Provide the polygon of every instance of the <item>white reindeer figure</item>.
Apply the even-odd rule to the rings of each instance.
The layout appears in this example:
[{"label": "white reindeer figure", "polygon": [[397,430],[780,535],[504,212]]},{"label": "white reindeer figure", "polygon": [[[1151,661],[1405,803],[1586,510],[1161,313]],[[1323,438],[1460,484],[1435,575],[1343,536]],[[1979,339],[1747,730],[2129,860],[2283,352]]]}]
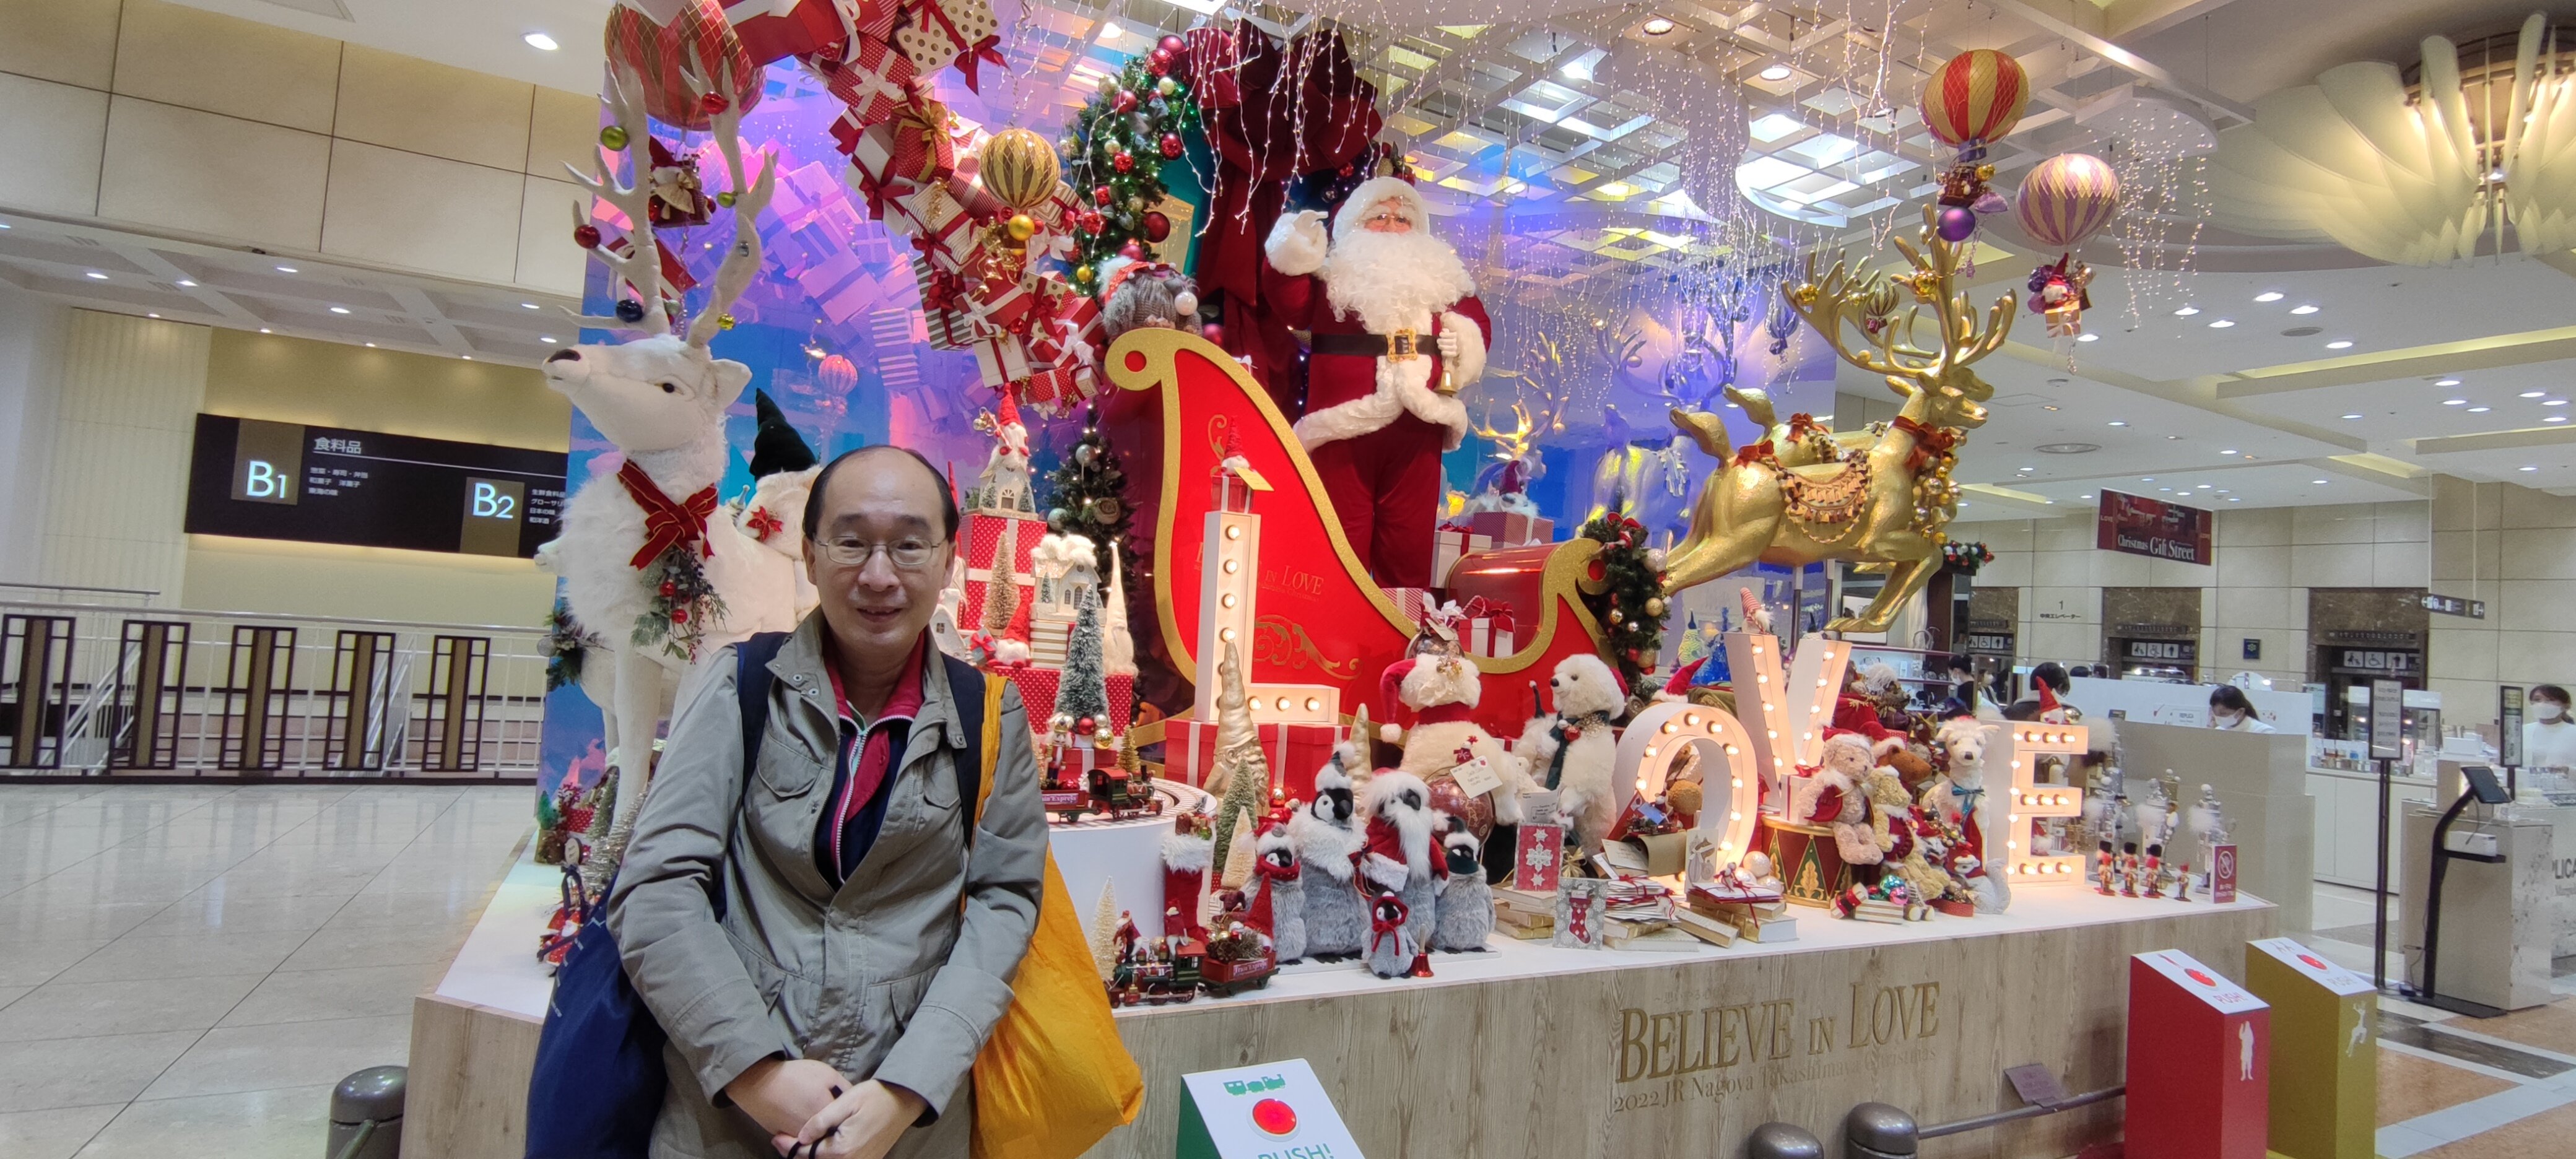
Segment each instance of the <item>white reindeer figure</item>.
[{"label": "white reindeer figure", "polygon": [[[543,364],[544,375],[625,455],[621,471],[585,482],[565,506],[562,535],[540,552],[540,564],[562,577],[574,618],[604,639],[607,654],[584,665],[584,689],[602,709],[613,785],[592,832],[605,834],[582,864],[587,887],[598,891],[616,864],[649,780],[655,738],[681,681],[698,658],[754,632],[791,630],[815,601],[810,586],[800,591],[801,522],[814,470],[782,472],[763,478],[739,517],[717,505],[714,491],[730,461],[723,416],[751,379],[748,366],[712,357],[707,345],[760,266],[761,248],[753,222],[772,197],[777,159],[765,154],[757,182],[747,181],[735,110],[715,115],[713,133],[730,173],[735,234],[706,307],[676,335],[650,216],[649,128],[638,78],[619,71],[604,98],[626,133],[627,180],[618,181],[612,156],[603,148],[594,173],[573,175],[629,220],[626,252],[594,247],[619,287],[632,286],[642,310],[638,319],[583,317],[585,323],[644,334],[631,342],[560,349]],[[675,566],[683,572],[695,561],[705,593],[664,587]]]}]

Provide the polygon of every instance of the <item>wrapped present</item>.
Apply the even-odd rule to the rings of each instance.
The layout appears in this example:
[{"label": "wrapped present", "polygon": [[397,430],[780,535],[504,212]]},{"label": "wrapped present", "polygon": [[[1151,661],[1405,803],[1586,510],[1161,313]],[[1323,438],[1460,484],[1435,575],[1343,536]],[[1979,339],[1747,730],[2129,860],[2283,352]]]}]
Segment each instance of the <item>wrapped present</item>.
[{"label": "wrapped present", "polygon": [[952,184],[944,182],[916,189],[901,181],[887,187],[894,193],[885,199],[881,215],[890,234],[906,239],[915,252],[930,259],[938,269],[958,273],[976,251],[980,240],[973,212],[955,196]]},{"label": "wrapped present", "polygon": [[1034,598],[1033,549],[1048,531],[1044,519],[1029,514],[974,511],[967,514],[961,530],[961,543],[965,550],[966,573],[963,598],[958,613],[960,628],[969,631],[981,625],[986,583],[990,581],[996,563],[1007,544],[1011,553],[1010,571],[1019,587],[1023,603]]},{"label": "wrapped present", "polygon": [[824,82],[830,93],[849,107],[833,128],[833,136],[847,154],[868,126],[890,118],[911,95],[915,74],[911,60],[882,40],[859,35],[800,56],[800,61]]},{"label": "wrapped present", "polygon": [[1448,527],[1461,527],[1475,534],[1488,537],[1494,546],[1514,546],[1536,543],[1547,543],[1553,541],[1553,522],[1549,519],[1512,512],[1487,512],[1470,513],[1450,519]]},{"label": "wrapped present", "polygon": [[1448,573],[1465,556],[1490,549],[1493,544],[1492,537],[1456,527],[1445,526],[1435,531],[1434,556],[1432,575],[1435,581],[1445,586]]},{"label": "wrapped present", "polygon": [[924,256],[917,254],[910,259],[921,295],[928,341],[935,347],[943,349],[966,349],[974,343],[977,333],[972,313],[953,304],[962,294],[962,279],[955,272],[938,269]]},{"label": "wrapped present", "polygon": [[869,196],[873,210],[894,181],[905,181],[921,187],[942,182],[957,171],[953,118],[944,104],[917,93],[901,103],[887,119],[863,126],[846,146],[854,169],[854,183]]},{"label": "wrapped present", "polygon": [[1486,615],[1468,617],[1460,634],[1465,651],[1472,656],[1492,658],[1510,656],[1517,651],[1516,625],[1508,610],[1499,610]]},{"label": "wrapped present", "polygon": [[[1015,671],[1010,678],[1020,692],[1033,730],[1043,732],[1054,713],[1063,675],[1059,669],[1032,667]],[[1135,677],[1130,674],[1106,676],[1112,732],[1124,734],[1133,718]],[[1115,751],[1109,749],[1107,758],[1114,763]]]},{"label": "wrapped present", "polygon": [[782,12],[779,0],[726,0],[723,6],[725,16],[754,64],[761,65],[792,56],[802,55],[845,40],[850,34],[836,0],[788,0]]},{"label": "wrapped present", "polygon": [[911,58],[919,75],[928,76],[957,62],[970,90],[980,92],[980,65],[987,62],[1001,67],[1005,63],[998,48],[1000,24],[988,0],[914,0],[906,5],[906,16],[895,29],[894,42]]},{"label": "wrapped present", "polygon": [[1025,379],[1031,374],[1024,345],[1017,336],[1007,333],[980,333],[971,346],[983,384],[997,389],[1011,382]]},{"label": "wrapped present", "polygon": [[857,0],[851,21],[854,34],[890,43],[901,16],[901,0]]},{"label": "wrapped present", "polygon": [[1417,624],[1421,623],[1429,610],[1436,608],[1444,601],[1441,593],[1434,589],[1389,587],[1382,590],[1396,605],[1400,613],[1407,619]]}]

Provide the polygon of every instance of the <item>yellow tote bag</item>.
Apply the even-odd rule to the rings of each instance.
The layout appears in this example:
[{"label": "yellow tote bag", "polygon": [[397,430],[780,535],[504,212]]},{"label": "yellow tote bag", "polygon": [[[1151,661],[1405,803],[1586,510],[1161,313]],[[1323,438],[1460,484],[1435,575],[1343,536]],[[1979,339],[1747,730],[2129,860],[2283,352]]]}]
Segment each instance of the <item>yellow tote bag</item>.
[{"label": "yellow tote bag", "polygon": [[[1097,969],[1050,850],[1046,858],[1042,896],[1032,941],[1011,984],[1015,995],[971,1067],[976,1103],[972,1145],[973,1159],[1074,1159],[1140,1112],[1144,1092],[1140,1070],[1120,1039]],[[981,784],[973,813],[977,824],[992,791],[999,744],[1003,679],[988,675],[982,736]]]}]

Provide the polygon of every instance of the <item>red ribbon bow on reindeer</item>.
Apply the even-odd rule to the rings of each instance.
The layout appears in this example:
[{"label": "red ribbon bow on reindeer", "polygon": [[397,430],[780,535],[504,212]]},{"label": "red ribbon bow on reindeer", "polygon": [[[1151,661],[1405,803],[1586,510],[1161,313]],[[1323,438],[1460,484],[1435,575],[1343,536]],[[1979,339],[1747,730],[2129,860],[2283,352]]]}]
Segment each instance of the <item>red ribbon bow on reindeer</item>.
[{"label": "red ribbon bow on reindeer", "polygon": [[630,560],[631,568],[642,570],[673,546],[696,542],[704,557],[712,557],[712,546],[706,542],[707,521],[717,507],[717,491],[713,484],[689,496],[685,502],[673,502],[637,464],[630,460],[622,465],[616,478],[646,515],[646,541]]},{"label": "red ribbon bow on reindeer", "polygon": [[1959,434],[1947,429],[1929,426],[1901,415],[1892,422],[1893,427],[1914,437],[1917,445],[1907,459],[1906,469],[1910,471],[1920,470],[1928,461],[1952,450],[1959,441]]}]

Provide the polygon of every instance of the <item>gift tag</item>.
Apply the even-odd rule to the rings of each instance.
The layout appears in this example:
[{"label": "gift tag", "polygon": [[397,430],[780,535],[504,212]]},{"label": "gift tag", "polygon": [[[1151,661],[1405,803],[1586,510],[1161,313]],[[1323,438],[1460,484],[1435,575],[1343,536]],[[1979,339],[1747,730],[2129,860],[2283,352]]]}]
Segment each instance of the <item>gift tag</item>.
[{"label": "gift tag", "polygon": [[1461,791],[1470,797],[1480,796],[1498,789],[1502,786],[1501,776],[1493,769],[1490,758],[1479,756],[1456,766],[1450,772]]},{"label": "gift tag", "polygon": [[1525,825],[1555,825],[1558,821],[1558,798],[1556,792],[1549,790],[1536,790],[1522,793],[1520,799]]},{"label": "gift tag", "polygon": [[1557,889],[1562,861],[1563,829],[1556,825],[1525,822],[1519,825],[1512,888],[1537,893],[1552,893]]}]

